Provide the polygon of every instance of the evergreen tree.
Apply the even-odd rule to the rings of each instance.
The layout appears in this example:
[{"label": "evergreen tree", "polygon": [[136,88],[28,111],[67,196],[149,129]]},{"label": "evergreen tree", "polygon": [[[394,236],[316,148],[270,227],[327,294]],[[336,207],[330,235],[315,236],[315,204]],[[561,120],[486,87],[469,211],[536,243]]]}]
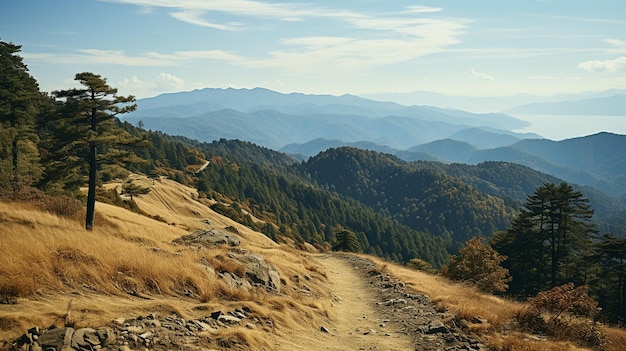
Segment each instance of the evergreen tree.
[{"label": "evergreen tree", "polygon": [[361,252],[361,247],[355,233],[347,230],[342,230],[336,234],[337,244],[331,248],[335,251],[358,252]]},{"label": "evergreen tree", "polygon": [[[110,87],[102,76],[87,72],[76,74],[75,78],[84,88],[74,89],[53,92],[53,95],[62,102],[61,111],[61,125],[65,128],[66,144],[60,151],[70,153],[74,151],[87,156],[88,182],[86,229],[92,230],[94,222],[98,161],[111,160],[118,162],[131,161],[133,153],[123,147],[139,142],[128,133],[122,133],[122,129],[118,125],[117,115],[132,111],[136,108],[134,96],[117,96],[117,89]],[[102,152],[102,157],[98,157],[98,151]],[[76,160],[80,160],[80,156]]]},{"label": "evergreen tree", "polygon": [[547,183],[536,189],[535,193],[529,196],[525,206],[514,220],[510,229],[494,236],[492,246],[499,252],[509,257],[505,265],[510,271],[518,293],[534,293],[569,282],[586,284],[588,279],[586,273],[589,263],[586,257],[591,248],[595,230],[591,220],[593,211],[581,192],[575,191],[570,185],[563,183],[558,186],[552,183]]},{"label": "evergreen tree", "polygon": [[0,184],[5,185],[12,184],[12,191],[16,191],[20,183],[29,185],[37,181],[42,173],[39,152],[37,146],[39,140],[35,131],[36,121],[41,106],[46,100],[44,95],[40,93],[37,82],[28,72],[27,66],[23,63],[22,59],[18,54],[21,48],[20,46],[0,41]]},{"label": "evergreen tree", "polygon": [[134,183],[132,179],[128,179],[122,186],[122,194],[126,194],[130,196],[130,200],[133,201],[133,197],[136,195],[141,195],[149,193],[151,189]]},{"label": "evergreen tree", "polygon": [[596,245],[595,250],[600,263],[602,272],[601,277],[594,288],[596,294],[606,316],[611,322],[623,324],[626,320],[626,238],[621,238],[607,233]]}]

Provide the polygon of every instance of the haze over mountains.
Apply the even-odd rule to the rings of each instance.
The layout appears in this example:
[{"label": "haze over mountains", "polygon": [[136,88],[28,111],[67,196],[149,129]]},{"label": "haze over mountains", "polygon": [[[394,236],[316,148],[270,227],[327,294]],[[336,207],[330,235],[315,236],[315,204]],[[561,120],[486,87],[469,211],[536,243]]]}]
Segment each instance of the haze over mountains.
[{"label": "haze over mountains", "polygon": [[[221,139],[239,139],[304,158],[311,157],[330,148],[349,146],[396,155],[407,161],[421,160],[475,164],[486,161],[504,161],[521,164],[577,184],[591,186],[626,202],[626,136],[604,133],[560,141],[547,140],[536,134],[515,132],[527,126],[526,122],[504,113],[476,113],[430,106],[407,106],[392,102],[381,102],[351,95],[335,96],[328,95],[284,94],[261,88],[249,89],[207,89],[167,94],[138,101],[138,109],[123,119],[137,126],[140,121],[145,128],[208,142]],[[599,114],[617,113],[626,100],[625,91],[613,90],[608,92],[562,97],[583,99],[576,102],[530,104],[519,106],[512,110],[541,113],[546,111],[567,113],[567,109],[578,108],[581,113],[591,113],[595,107]]]},{"label": "haze over mountains", "polygon": [[[577,115],[581,114],[598,115],[625,115],[624,106],[626,102],[626,89],[610,89],[602,92],[587,92],[572,94],[561,94],[550,96],[541,96],[526,94],[521,94],[508,96],[486,97],[454,96],[430,92],[420,91],[397,93],[368,94],[363,97],[381,101],[393,101],[400,104],[409,105],[432,105],[478,112],[504,111],[509,113],[518,112],[516,113],[563,114],[571,113]],[[572,104],[578,107],[584,107],[584,109],[572,108]]]},{"label": "haze over mountains", "polygon": [[480,127],[490,127],[494,133],[512,134],[518,138],[539,138],[539,135],[517,134],[510,131],[525,127],[527,123],[506,114],[498,113],[476,114],[458,110],[447,110],[435,107],[417,106],[406,106],[394,103],[370,100],[351,95],[335,96],[326,95],[284,94],[260,88],[250,89],[206,89],[183,93],[166,94],[138,101],[138,110],[124,118],[135,125],[141,119],[146,129],[155,129],[174,135],[183,135],[202,141],[210,141],[223,138],[245,140],[277,150],[289,144],[301,144],[320,138],[341,140],[345,142],[370,142],[398,149],[406,149],[413,146],[449,137],[466,129]]}]

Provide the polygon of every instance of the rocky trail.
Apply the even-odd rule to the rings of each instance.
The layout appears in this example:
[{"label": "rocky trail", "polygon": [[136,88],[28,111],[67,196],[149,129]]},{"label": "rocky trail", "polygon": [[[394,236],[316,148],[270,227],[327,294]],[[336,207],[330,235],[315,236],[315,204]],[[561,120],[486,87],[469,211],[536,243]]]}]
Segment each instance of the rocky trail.
[{"label": "rocky trail", "polygon": [[330,338],[324,338],[324,344],[318,337],[317,347],[311,349],[324,350],[484,350],[484,346],[477,337],[468,335],[444,322],[453,319],[450,315],[436,311],[428,296],[413,292],[410,287],[395,278],[369,260],[358,256],[337,254],[324,256],[319,260],[327,267],[335,296],[336,312],[335,324],[329,330]]},{"label": "rocky trail", "polygon": [[453,326],[452,317],[435,309],[428,296],[414,292],[409,286],[398,280],[366,258],[342,254],[323,254],[315,257],[325,268],[330,283],[333,302],[333,314],[326,325],[320,325],[319,329],[307,332],[285,330],[277,331],[270,320],[260,319],[244,308],[225,311],[207,311],[205,318],[186,320],[175,314],[163,315],[152,313],[130,319],[120,318],[98,328],[79,328],[63,327],[43,329],[33,327],[13,343],[10,349],[23,350],[71,351],[76,350],[182,350],[245,349],[243,345],[209,342],[205,341],[216,329],[237,327],[276,333],[274,350],[482,350],[487,348],[474,336],[468,335]]}]

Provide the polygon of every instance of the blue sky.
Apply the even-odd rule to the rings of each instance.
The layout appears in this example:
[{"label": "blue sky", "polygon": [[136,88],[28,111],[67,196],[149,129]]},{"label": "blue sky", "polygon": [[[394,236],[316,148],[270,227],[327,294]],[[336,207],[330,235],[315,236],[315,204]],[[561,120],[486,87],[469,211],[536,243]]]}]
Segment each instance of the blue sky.
[{"label": "blue sky", "polygon": [[541,95],[626,88],[626,0],[579,1],[575,0],[448,1],[362,0],[334,1],[198,0],[9,0],[0,2],[0,40],[22,45],[22,56],[44,92],[74,87],[73,74],[85,71],[101,74],[122,94],[131,94],[141,98],[168,92],[208,87],[250,88],[259,86],[283,92],[324,93],[337,95],[390,92],[427,91],[458,95],[487,96],[527,93]]}]

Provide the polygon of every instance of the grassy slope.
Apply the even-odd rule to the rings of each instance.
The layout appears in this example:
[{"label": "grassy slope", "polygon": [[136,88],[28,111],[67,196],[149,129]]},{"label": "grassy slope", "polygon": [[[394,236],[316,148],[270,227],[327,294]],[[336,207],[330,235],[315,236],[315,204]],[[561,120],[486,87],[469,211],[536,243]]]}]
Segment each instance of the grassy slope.
[{"label": "grassy slope", "polygon": [[[32,326],[60,325],[70,318],[78,327],[102,325],[116,318],[174,311],[185,318],[205,315],[207,310],[215,310],[232,306],[248,306],[259,316],[271,318],[276,326],[278,335],[271,335],[261,330],[244,330],[240,333],[252,349],[273,348],[281,333],[311,333],[334,316],[332,305],[332,287],[326,278],[326,268],[313,255],[274,243],[266,237],[215,213],[198,199],[196,190],[165,179],[159,180],[153,185],[147,178],[136,176],[135,183],[150,187],[152,192],[134,198],[141,209],[152,216],[160,216],[163,220],[159,221],[102,203],[97,204],[96,226],[93,232],[85,232],[81,218],[61,218],[37,209],[33,204],[0,203],[0,270],[0,293],[16,293],[19,297],[17,305],[0,305],[0,342],[15,338]],[[458,315],[458,319],[475,320],[478,315],[483,322],[468,325],[475,332],[481,334],[500,350],[548,350],[577,349],[573,345],[549,342],[518,333],[504,333],[513,315],[524,305],[478,293],[470,288],[449,282],[442,278],[375,260],[416,289],[429,295],[434,301]],[[222,228],[233,225],[241,232],[243,249],[261,254],[278,268],[284,283],[281,296],[259,291],[231,290],[213,274],[196,263],[203,259],[224,270],[237,271],[237,264],[224,259],[225,249],[199,249],[173,245],[171,241],[196,229]],[[606,329],[614,342],[608,350],[622,350],[626,337],[623,330]],[[307,283],[312,293],[303,293],[294,277],[310,277]],[[194,293],[193,298],[184,295],[190,291]]]},{"label": "grassy slope", "polygon": [[[8,340],[16,337],[32,326],[62,325],[68,312],[76,326],[98,326],[117,318],[174,311],[186,318],[202,315],[208,310],[247,305],[258,315],[273,319],[278,328],[297,328],[314,325],[329,315],[330,297],[322,267],[303,253],[287,247],[281,247],[262,235],[217,214],[193,198],[197,192],[172,181],[162,179],[152,186],[150,179],[138,178],[135,182],[153,188],[149,194],[134,199],[147,214],[160,216],[166,223],[102,203],[96,205],[97,217],[94,232],[85,232],[81,219],[67,219],[37,210],[33,204],[0,203],[0,252],[7,253],[0,256],[0,293],[18,294],[19,298],[16,305],[0,305],[0,340]],[[261,291],[232,290],[196,262],[204,259],[227,271],[240,269],[237,263],[224,259],[225,249],[201,249],[172,245],[171,241],[196,229],[221,228],[235,226],[243,239],[241,248],[263,254],[266,260],[277,266],[284,280],[283,295],[279,296]],[[247,331],[250,345],[272,345],[272,341],[260,331]],[[292,278],[308,276],[311,294],[304,295]],[[185,296],[190,291],[194,293],[194,298]],[[306,323],[302,323],[302,316],[306,316]]]}]

